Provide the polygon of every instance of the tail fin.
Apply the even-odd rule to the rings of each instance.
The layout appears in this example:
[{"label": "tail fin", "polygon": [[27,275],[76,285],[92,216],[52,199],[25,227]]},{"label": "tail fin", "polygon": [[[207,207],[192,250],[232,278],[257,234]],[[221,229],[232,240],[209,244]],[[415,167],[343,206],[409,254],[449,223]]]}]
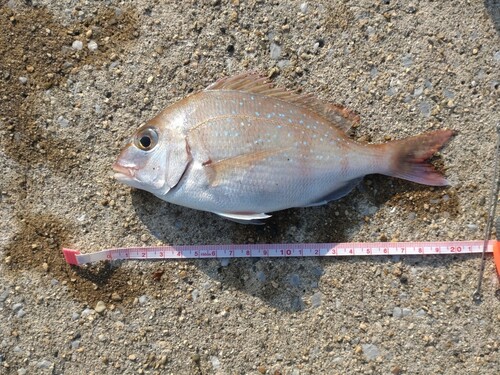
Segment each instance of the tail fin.
[{"label": "tail fin", "polygon": [[454,133],[452,130],[439,130],[427,133],[386,144],[387,150],[390,155],[390,168],[386,174],[395,177],[426,185],[439,186],[448,185],[448,181],[428,163],[425,162],[428,159],[443,146]]}]

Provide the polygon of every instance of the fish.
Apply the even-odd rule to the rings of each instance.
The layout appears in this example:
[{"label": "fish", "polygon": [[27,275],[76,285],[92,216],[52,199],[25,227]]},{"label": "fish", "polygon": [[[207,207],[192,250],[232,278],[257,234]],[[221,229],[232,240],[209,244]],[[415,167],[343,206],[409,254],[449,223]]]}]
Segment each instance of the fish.
[{"label": "fish", "polygon": [[188,96],[169,106],[137,129],[113,165],[114,177],[121,183],[150,192],[164,201],[198,210],[207,211],[237,222],[247,224],[260,224],[274,212],[291,208],[318,206],[343,197],[353,190],[367,174],[381,174],[433,186],[446,186],[449,182],[428,161],[455,133],[448,129],[435,130],[405,139],[379,144],[368,144],[357,142],[346,135],[350,128],[358,125],[361,117],[344,106],[319,100],[312,94],[303,94],[277,87],[266,78],[252,72],[248,72],[220,79],[203,90]]}]

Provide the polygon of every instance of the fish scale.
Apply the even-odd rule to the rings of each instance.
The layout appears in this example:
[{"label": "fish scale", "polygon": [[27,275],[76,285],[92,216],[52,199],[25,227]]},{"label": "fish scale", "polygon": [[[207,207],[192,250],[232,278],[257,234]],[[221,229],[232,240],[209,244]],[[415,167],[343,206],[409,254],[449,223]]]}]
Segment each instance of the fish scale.
[{"label": "fish scale", "polygon": [[290,208],[323,204],[346,195],[366,174],[380,173],[430,185],[446,185],[446,180],[425,161],[444,144],[453,133],[449,130],[440,130],[404,140],[378,145],[360,144],[350,139],[345,133],[348,128],[359,121],[359,117],[340,105],[321,102],[311,95],[301,95],[275,87],[254,74],[245,73],[238,76],[222,79],[204,90],[175,103],[139,128],[114,165],[117,179],[129,185],[149,191],[164,200],[191,208],[212,212],[247,224],[268,217],[267,213]]},{"label": "fish scale", "polygon": [[[301,128],[287,126],[287,116],[277,116],[273,119],[264,122],[257,117],[247,117],[245,123],[249,124],[247,132],[242,131],[238,140],[241,146],[234,148],[234,140],[230,137],[224,136],[224,132],[233,130],[235,121],[241,121],[241,114],[232,121],[218,121],[216,116],[214,120],[205,123],[203,127],[195,127],[195,132],[188,131],[188,140],[193,158],[201,160],[210,159],[214,163],[237,157],[242,154],[269,150],[271,154],[249,164],[236,160],[233,164],[241,168],[233,168],[224,174],[224,180],[213,187],[215,196],[229,190],[231,196],[247,193],[248,199],[254,202],[253,210],[265,210],[269,204],[282,202],[278,209],[286,208],[289,201],[297,201],[303,194],[304,187],[314,181],[318,181],[311,189],[318,187],[318,193],[312,192],[312,196],[320,196],[328,193],[329,188],[325,189],[325,185],[322,180],[329,177],[324,174],[328,169],[330,155],[326,154],[323,159],[317,161],[315,169],[307,168],[307,164],[310,160],[314,159],[311,154],[315,148],[313,140],[304,141]],[[290,174],[290,170],[303,171],[300,179]],[[318,144],[316,150],[321,157],[321,149]],[[274,183],[269,183],[269,178],[272,174]],[[260,197],[263,191],[267,193],[265,197]],[[255,204],[256,200],[260,200],[260,205]],[[280,151],[273,154],[273,150]],[[305,201],[299,205],[309,203]]]}]

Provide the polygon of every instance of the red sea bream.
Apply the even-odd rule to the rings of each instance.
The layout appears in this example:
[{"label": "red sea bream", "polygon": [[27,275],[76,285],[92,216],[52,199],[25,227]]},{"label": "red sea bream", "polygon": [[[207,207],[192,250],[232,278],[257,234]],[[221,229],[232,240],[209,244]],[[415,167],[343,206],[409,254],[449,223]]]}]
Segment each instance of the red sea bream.
[{"label": "red sea bream", "polygon": [[402,140],[381,144],[361,144],[350,139],[345,132],[355,123],[359,121],[359,117],[342,106],[322,102],[309,95],[302,95],[274,87],[263,78],[249,73],[222,79],[200,92],[191,95],[168,107],[137,130],[113,166],[116,178],[125,184],[148,191],[168,202],[200,210],[208,211],[239,222],[252,223],[270,217],[268,213],[289,208],[321,205],[347,195],[366,174],[382,174],[434,186],[446,185],[447,181],[426,162],[454,133],[450,130],[438,130]]}]

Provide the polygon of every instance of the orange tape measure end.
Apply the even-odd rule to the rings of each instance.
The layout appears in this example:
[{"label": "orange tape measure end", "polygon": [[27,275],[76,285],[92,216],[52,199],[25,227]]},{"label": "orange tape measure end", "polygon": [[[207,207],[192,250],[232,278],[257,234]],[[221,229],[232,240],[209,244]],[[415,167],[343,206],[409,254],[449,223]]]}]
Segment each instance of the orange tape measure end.
[{"label": "orange tape measure end", "polygon": [[496,266],[497,273],[500,277],[500,241],[495,241],[493,245],[493,252],[494,262]]}]

